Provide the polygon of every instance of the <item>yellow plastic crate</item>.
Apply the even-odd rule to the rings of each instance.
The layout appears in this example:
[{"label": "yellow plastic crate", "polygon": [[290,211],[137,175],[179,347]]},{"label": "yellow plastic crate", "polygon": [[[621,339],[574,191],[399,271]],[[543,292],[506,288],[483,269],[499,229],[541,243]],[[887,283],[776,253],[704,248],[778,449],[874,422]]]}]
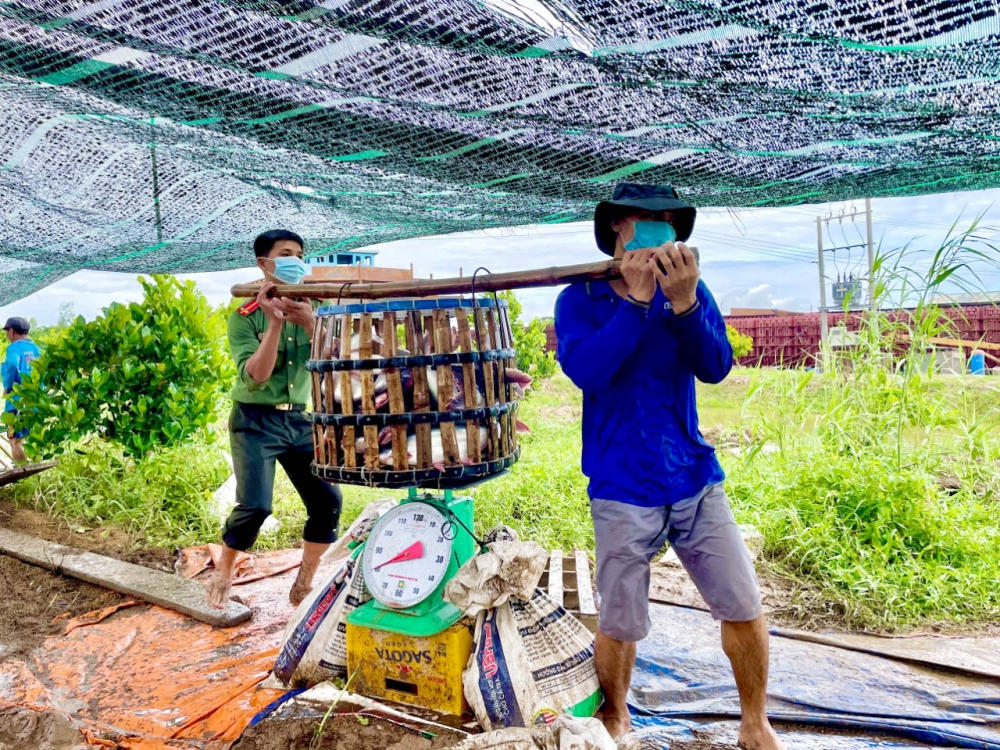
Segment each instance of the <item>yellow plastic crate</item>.
[{"label": "yellow plastic crate", "polygon": [[424,707],[460,716],[469,709],[462,688],[462,673],[471,655],[473,642],[472,630],[468,620],[464,619],[439,634],[427,637],[415,637],[347,624],[348,673],[351,677],[349,689],[360,694]]}]

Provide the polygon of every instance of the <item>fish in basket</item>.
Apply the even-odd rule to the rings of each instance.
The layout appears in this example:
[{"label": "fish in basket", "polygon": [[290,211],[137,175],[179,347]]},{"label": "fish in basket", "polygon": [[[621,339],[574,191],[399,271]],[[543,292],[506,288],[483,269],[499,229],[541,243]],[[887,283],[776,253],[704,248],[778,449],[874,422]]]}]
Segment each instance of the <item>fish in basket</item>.
[{"label": "fish in basket", "polygon": [[515,368],[512,330],[506,300],[474,297],[383,301],[319,307],[309,368],[313,376],[315,474],[331,482],[387,487],[457,488],[473,484],[507,470],[519,458],[518,433],[527,429],[517,418],[518,400],[532,379]]}]

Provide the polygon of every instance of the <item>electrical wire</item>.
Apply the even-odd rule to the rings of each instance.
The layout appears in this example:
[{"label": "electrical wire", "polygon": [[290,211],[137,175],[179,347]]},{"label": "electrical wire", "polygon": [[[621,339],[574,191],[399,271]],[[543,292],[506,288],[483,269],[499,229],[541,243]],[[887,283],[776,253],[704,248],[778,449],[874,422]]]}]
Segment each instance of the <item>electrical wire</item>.
[{"label": "electrical wire", "polygon": [[717,238],[723,240],[756,245],[793,254],[812,255],[812,250],[798,246],[775,242],[764,239],[759,239],[751,237],[739,237],[718,232],[711,230],[701,230],[698,236],[703,236]]},{"label": "electrical wire", "polygon": [[864,235],[862,233],[856,221],[852,217],[852,224],[855,228],[862,243],[863,243],[867,246],[868,242],[868,238]]},{"label": "electrical wire", "polygon": [[[904,227],[919,226],[942,229],[950,229],[952,225],[908,219],[903,220],[883,217],[880,217],[879,224],[891,224]],[[788,208],[775,209],[809,217],[815,219],[817,215],[816,213],[808,210],[788,207]]]},{"label": "electrical wire", "polygon": [[725,243],[736,245],[751,251],[782,257],[789,260],[811,261],[814,257],[813,251],[802,248],[764,241],[746,237],[735,237],[708,231],[700,231],[699,236]]},{"label": "electrical wire", "polygon": [[736,237],[707,230],[699,230],[699,236],[713,239],[717,241],[744,246],[759,248],[771,254],[777,253],[787,256],[791,259],[801,260],[805,261],[814,258],[814,251],[810,249],[747,237]]}]

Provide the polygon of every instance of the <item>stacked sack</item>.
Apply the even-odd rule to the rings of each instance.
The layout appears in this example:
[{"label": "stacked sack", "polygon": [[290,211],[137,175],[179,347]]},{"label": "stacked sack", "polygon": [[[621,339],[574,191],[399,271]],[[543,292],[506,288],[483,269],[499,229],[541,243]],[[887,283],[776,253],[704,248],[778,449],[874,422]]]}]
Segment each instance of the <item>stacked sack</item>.
[{"label": "stacked sack", "polygon": [[322,585],[316,586],[299,606],[286,627],[280,652],[271,673],[283,686],[299,687],[334,679],[347,679],[346,619],[349,613],[371,598],[364,584],[363,568],[360,557],[366,540],[378,518],[397,503],[390,500],[370,504],[358,517],[348,531],[324,557],[328,559],[346,553],[346,558],[326,579]]},{"label": "stacked sack", "polygon": [[463,692],[477,720],[484,730],[551,724],[563,713],[579,717],[591,717],[600,704],[601,694],[595,666],[592,633],[537,587],[549,555],[537,542],[520,542],[512,529],[501,525],[486,535],[487,552],[471,559],[447,586],[443,596],[476,620],[473,654],[463,676]]}]

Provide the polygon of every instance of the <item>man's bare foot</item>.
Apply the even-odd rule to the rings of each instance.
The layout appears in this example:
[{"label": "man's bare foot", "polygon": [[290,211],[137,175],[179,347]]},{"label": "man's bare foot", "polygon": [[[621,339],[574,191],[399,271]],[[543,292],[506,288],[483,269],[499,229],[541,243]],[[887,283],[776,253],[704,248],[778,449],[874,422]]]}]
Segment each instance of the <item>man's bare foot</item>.
[{"label": "man's bare foot", "polygon": [[742,750],[787,750],[785,743],[776,734],[770,724],[766,723],[762,725],[751,726],[741,725],[737,746]]},{"label": "man's bare foot", "polygon": [[228,604],[231,585],[231,574],[227,571],[216,569],[212,574],[206,585],[206,599],[210,607],[217,609],[224,609]]},{"label": "man's bare foot", "polygon": [[24,463],[28,460],[20,440],[15,438],[10,440],[11,452],[11,459],[16,463]]},{"label": "man's bare foot", "polygon": [[315,570],[315,566],[311,566],[304,563],[299,567],[296,579],[289,593],[289,600],[293,606],[298,606],[308,595],[312,588],[312,583]]},{"label": "man's bare foot", "polygon": [[610,713],[604,712],[600,718],[611,737],[616,740],[626,735],[631,731],[629,714]]}]

